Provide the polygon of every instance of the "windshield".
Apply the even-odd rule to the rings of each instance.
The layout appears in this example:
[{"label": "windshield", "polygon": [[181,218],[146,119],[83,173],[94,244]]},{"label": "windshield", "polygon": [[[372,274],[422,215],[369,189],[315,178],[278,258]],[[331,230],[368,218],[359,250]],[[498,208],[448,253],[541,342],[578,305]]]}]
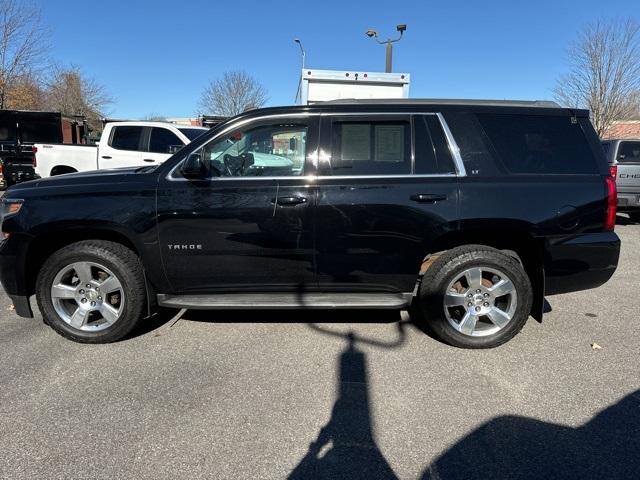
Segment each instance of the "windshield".
[{"label": "windshield", "polygon": [[192,141],[204,133],[205,133],[209,130],[202,129],[190,128],[179,128],[179,131],[185,135],[189,140],[190,141]]}]

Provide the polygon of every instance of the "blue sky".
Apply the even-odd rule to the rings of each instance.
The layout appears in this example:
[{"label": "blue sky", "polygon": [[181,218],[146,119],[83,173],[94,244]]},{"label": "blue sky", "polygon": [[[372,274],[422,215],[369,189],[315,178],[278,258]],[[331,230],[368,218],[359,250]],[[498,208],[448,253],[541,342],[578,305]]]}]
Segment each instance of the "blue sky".
[{"label": "blue sky", "polygon": [[355,2],[327,0],[317,1],[226,1],[112,0],[94,3],[83,0],[34,0],[43,11],[43,20],[52,30],[52,56],[55,61],[78,66],[105,86],[115,101],[109,113],[114,117],[137,118],[153,113],[169,116],[191,116],[197,114],[197,102],[206,83],[226,70],[243,69],[257,77],[269,91],[269,105],[292,104],[295,96],[300,66],[300,54],[293,37],[301,37],[307,52],[307,67],[360,71],[384,71],[384,48],[363,34],[369,28],[375,28],[384,37],[395,35],[395,24],[402,23],[409,25],[405,37],[394,49],[394,70],[412,74],[411,97],[550,99],[555,80],[566,68],[566,48],[582,25],[597,18],[633,16],[640,21],[640,1],[624,0],[436,1],[377,1]]}]

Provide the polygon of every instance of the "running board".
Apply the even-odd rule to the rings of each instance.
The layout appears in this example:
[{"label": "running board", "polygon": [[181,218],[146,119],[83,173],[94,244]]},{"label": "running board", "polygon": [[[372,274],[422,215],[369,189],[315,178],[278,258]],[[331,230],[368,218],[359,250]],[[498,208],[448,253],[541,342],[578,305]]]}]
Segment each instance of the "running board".
[{"label": "running board", "polygon": [[409,307],[413,293],[309,293],[240,293],[177,295],[157,294],[158,304],[163,307],[183,309],[270,309],[392,309],[403,309]]}]

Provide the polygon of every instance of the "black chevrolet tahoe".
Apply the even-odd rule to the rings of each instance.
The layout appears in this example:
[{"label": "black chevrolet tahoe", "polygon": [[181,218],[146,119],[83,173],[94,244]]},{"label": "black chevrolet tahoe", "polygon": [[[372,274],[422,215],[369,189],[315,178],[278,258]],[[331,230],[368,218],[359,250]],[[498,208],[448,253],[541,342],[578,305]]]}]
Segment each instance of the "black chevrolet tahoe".
[{"label": "black chevrolet tahoe", "polygon": [[78,342],[99,343],[120,340],[159,307],[195,309],[346,308],[406,309],[445,342],[459,347],[482,348],[500,345],[518,333],[530,315],[541,321],[545,296],[598,287],[611,277],[618,263],[620,240],[614,232],[617,193],[600,143],[585,111],[560,108],[552,102],[424,100],[330,101],[317,105],[268,108],[246,112],[215,127],[160,165],[63,175],[12,186],[3,198],[0,278],[20,317],[33,317],[29,298],[35,294],[43,318],[55,331]]}]

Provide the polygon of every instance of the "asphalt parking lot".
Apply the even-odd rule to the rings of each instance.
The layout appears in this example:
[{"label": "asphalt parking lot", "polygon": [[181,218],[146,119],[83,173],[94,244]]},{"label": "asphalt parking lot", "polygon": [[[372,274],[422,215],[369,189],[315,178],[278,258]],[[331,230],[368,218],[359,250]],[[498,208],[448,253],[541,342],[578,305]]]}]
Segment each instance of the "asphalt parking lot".
[{"label": "asphalt parking lot", "polygon": [[0,299],[0,478],[314,478],[434,478],[640,478],[640,226],[620,215],[617,231],[623,241],[621,263],[613,279],[600,289],[548,298],[553,310],[540,325],[531,318],[521,334],[503,347],[487,351],[465,351],[441,344],[412,325],[408,316],[385,312],[189,312],[175,324],[155,322],[131,339],[112,345],[84,346],[62,339],[38,319],[26,320],[15,316],[4,293]]}]

